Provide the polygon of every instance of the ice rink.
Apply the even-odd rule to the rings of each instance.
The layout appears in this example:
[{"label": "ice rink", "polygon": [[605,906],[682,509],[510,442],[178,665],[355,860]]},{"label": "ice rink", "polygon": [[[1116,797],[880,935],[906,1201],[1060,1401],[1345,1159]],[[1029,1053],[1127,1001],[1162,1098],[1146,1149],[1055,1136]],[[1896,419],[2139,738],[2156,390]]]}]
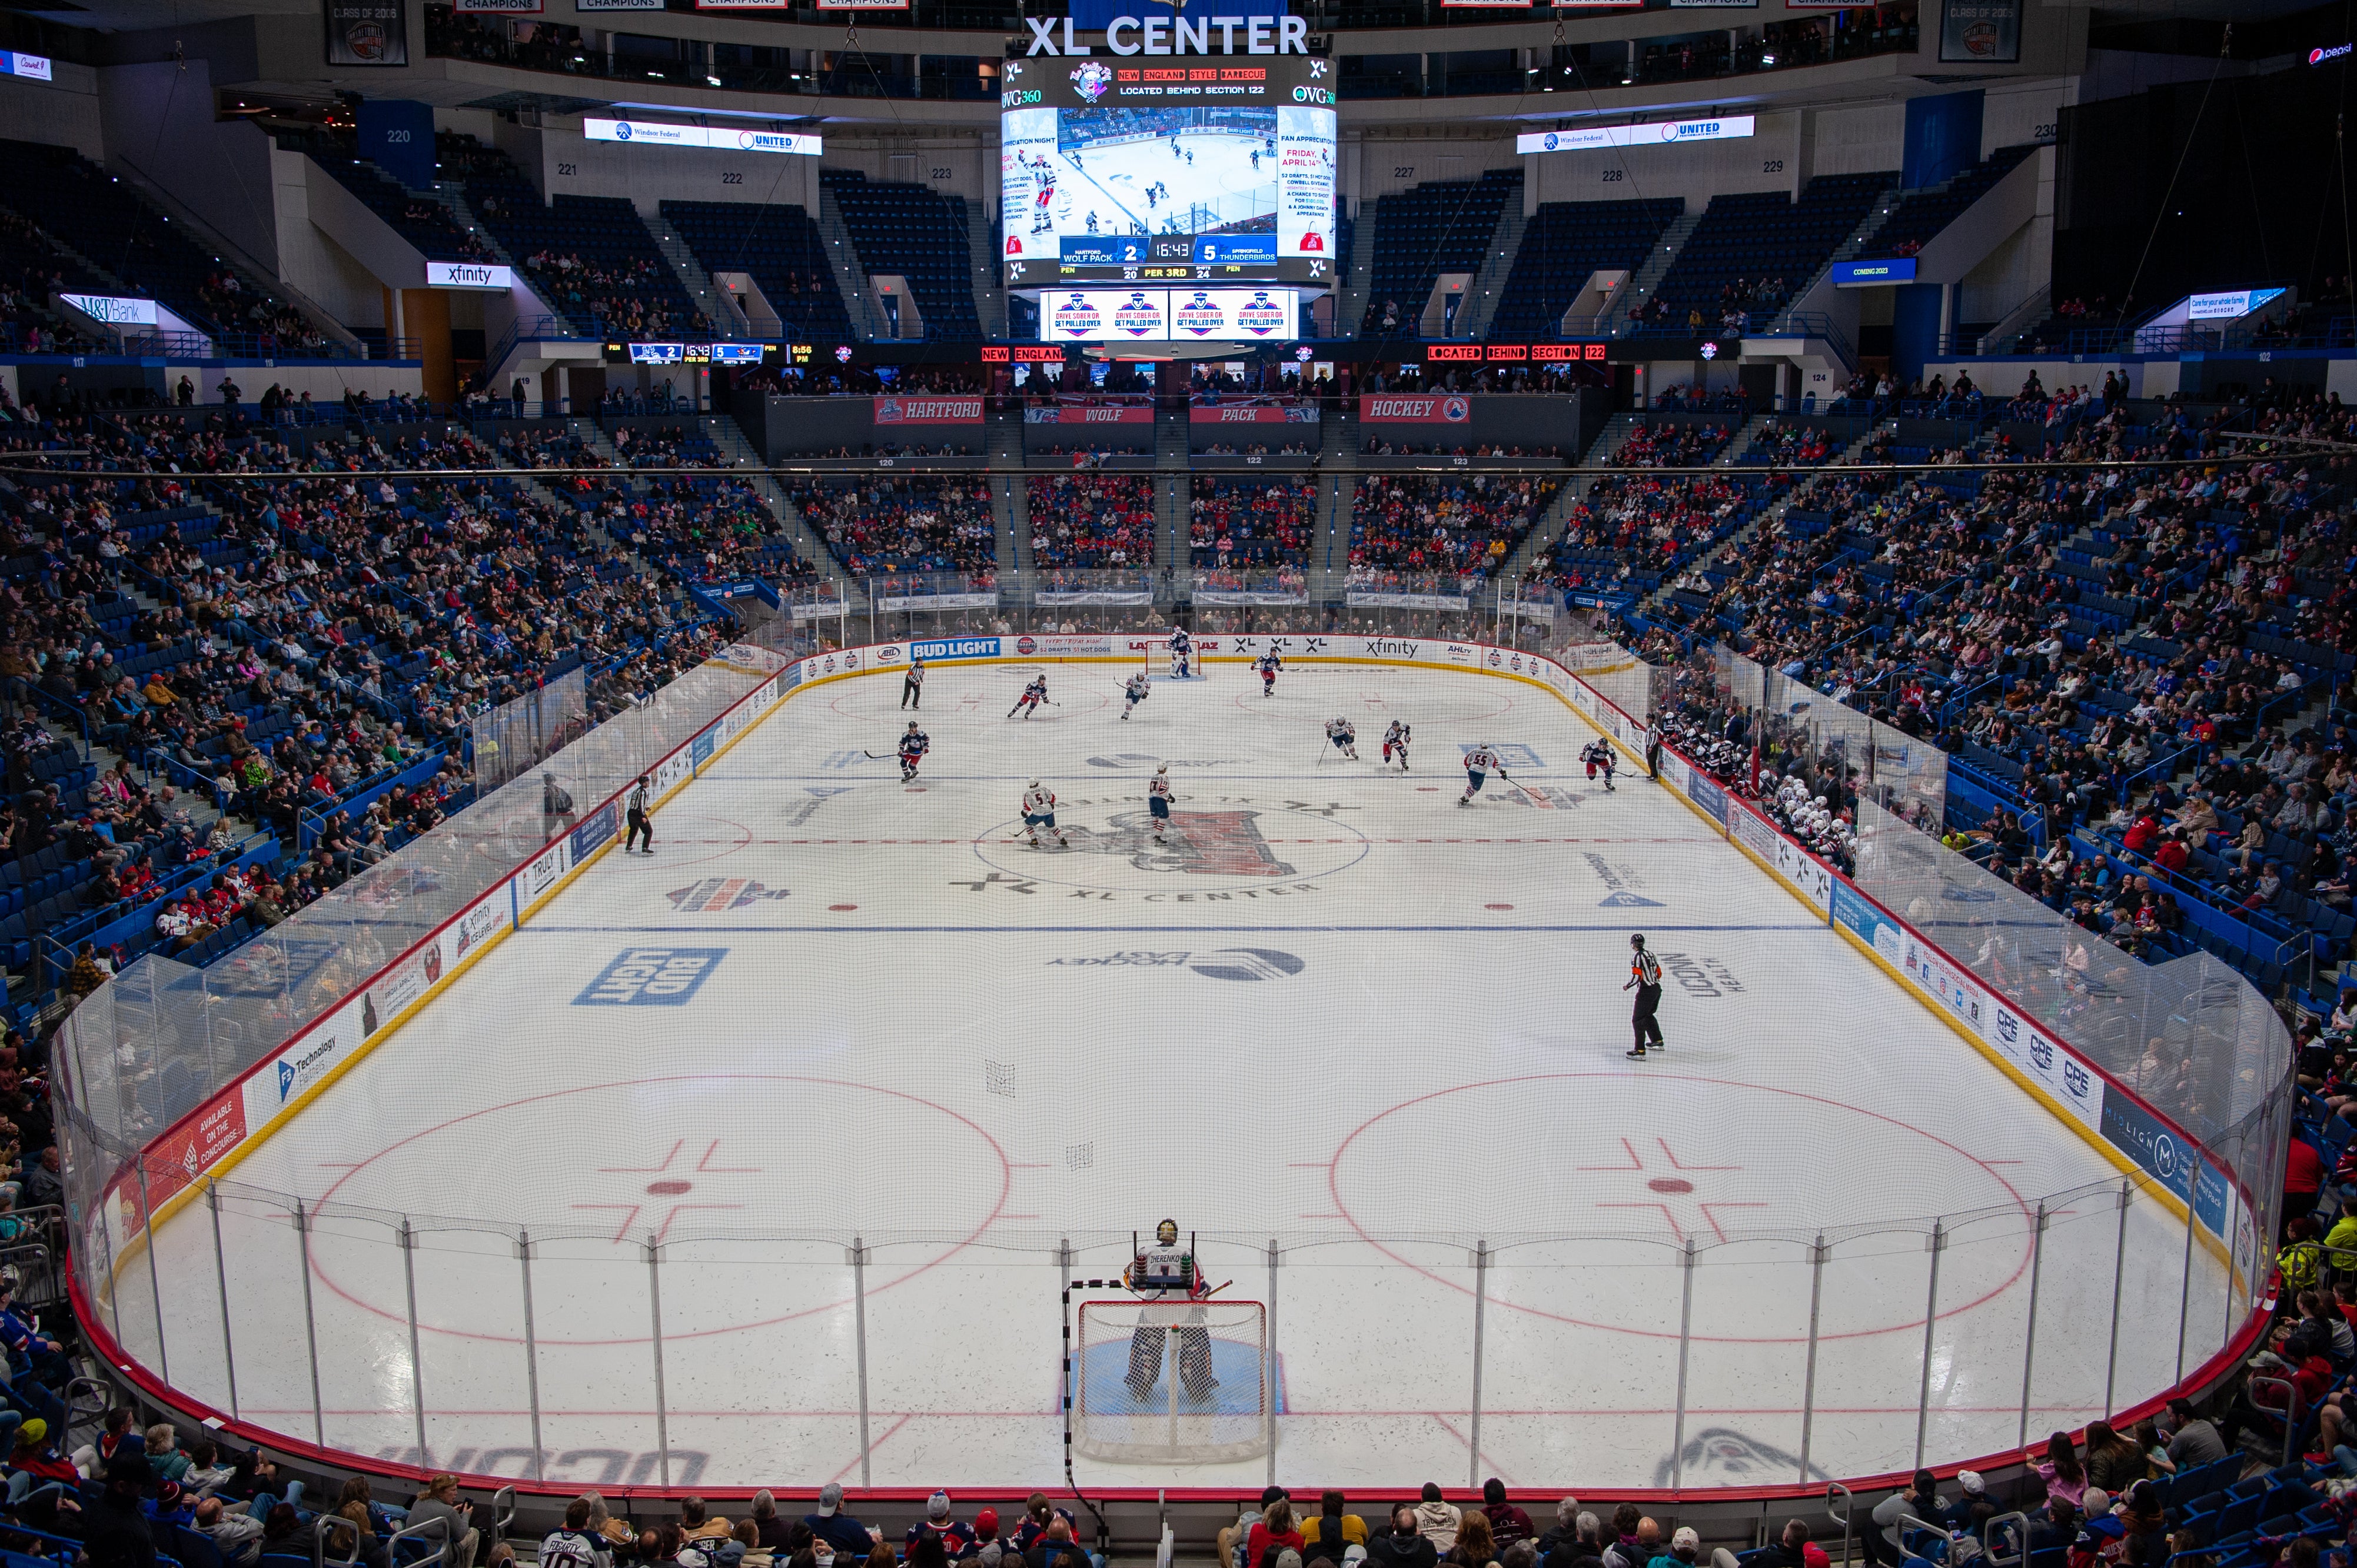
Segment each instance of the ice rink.
[{"label": "ice rink", "polygon": [[[2221,1268],[2153,1198],[2117,1208],[2115,1170],[1669,792],[1625,771],[1610,794],[1576,765],[1594,731],[1546,691],[1506,680],[1368,665],[1290,670],[1269,699],[1242,667],[1168,683],[1124,723],[1115,665],[1045,665],[1054,707],[1006,717],[1031,666],[935,668],[920,715],[934,748],[913,786],[883,760],[903,724],[899,671],[805,689],[716,759],[659,814],[652,856],[609,851],[231,1174],[220,1212],[184,1208],[123,1277],[113,1305],[126,1348],[204,1400],[246,1420],[385,1458],[416,1462],[421,1397],[429,1464],[507,1476],[544,1474],[589,1483],[675,1485],[859,1483],[863,1316],[869,1480],[1014,1497],[1060,1477],[1060,1283],[1111,1273],[1165,1216],[1196,1235],[1221,1300],[1266,1304],[1277,1365],[1275,1472],[1294,1483],[1397,1487],[1496,1474],[1516,1487],[1765,1484],[1841,1476],[1905,1468],[1927,1398],[1926,1454],[1948,1461],[2003,1449],[2029,1434],[2078,1423],[2173,1381],[2183,1300],[2193,1365],[2225,1329]],[[1628,1061],[1627,939],[1641,929],[1668,969],[1666,1058]],[[1081,1462],[1084,1487],[1258,1486],[1269,1459],[1176,1467]],[[1034,778],[1056,790],[1071,848],[1032,850],[1015,836],[1017,800]],[[1460,746],[1495,743],[1517,781],[1458,809]],[[1179,798],[1169,846],[1150,840],[1145,787],[1166,761]],[[2025,1367],[2036,1205],[2061,1193],[2040,1259],[2034,1362]],[[1222,1342],[1221,1401],[1249,1399],[1253,1348]],[[1393,719],[1414,725],[1412,772],[1382,769],[1378,737]],[[1356,721],[1359,762],[1323,750],[1322,723]],[[2126,1279],[2115,1362],[2109,1355],[2115,1255]],[[305,1237],[285,1195],[329,1207]],[[217,1223],[228,1304],[228,1357],[215,1290]]]}]

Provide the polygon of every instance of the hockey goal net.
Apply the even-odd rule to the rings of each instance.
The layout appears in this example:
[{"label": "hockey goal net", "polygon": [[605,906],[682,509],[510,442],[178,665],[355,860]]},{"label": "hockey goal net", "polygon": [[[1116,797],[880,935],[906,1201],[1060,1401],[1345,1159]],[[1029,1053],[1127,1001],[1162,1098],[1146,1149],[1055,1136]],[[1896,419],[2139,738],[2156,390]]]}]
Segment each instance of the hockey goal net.
[{"label": "hockey goal net", "polygon": [[[1149,681],[1158,682],[1172,678],[1173,667],[1170,640],[1167,635],[1149,635],[1144,640],[1144,671]],[[1196,639],[1195,647],[1189,656],[1189,679],[1202,679],[1206,673],[1202,660],[1200,639]]]},{"label": "hockey goal net", "polygon": [[1079,1308],[1071,1405],[1071,1438],[1077,1453],[1094,1459],[1128,1464],[1199,1464],[1244,1459],[1267,1453],[1271,1443],[1271,1400],[1265,1305],[1254,1302],[1158,1303],[1126,1299],[1084,1301]]}]

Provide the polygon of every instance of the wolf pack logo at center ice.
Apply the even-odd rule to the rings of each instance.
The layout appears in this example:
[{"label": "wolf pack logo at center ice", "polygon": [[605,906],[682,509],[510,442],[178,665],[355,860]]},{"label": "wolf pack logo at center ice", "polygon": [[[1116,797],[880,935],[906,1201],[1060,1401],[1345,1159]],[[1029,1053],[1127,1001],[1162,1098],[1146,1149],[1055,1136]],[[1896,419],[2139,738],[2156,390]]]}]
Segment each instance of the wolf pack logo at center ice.
[{"label": "wolf pack logo at center ice", "polygon": [[1159,295],[1150,295],[1141,291],[1134,291],[1114,310],[1114,325],[1117,330],[1140,338],[1162,338],[1165,334]]},{"label": "wolf pack logo at center ice", "polygon": [[1282,331],[1286,328],[1285,311],[1280,305],[1270,298],[1267,291],[1255,291],[1252,298],[1240,306],[1237,313],[1237,327],[1258,337]]},{"label": "wolf pack logo at center ice", "polygon": [[705,878],[690,886],[670,892],[667,897],[678,911],[684,914],[718,913],[747,907],[763,901],[789,897],[789,890],[767,888],[758,881],[741,877],[715,877]]},{"label": "wolf pack logo at center ice", "polygon": [[1200,338],[1221,332],[1226,326],[1225,311],[1209,297],[1208,292],[1198,290],[1177,305],[1173,314],[1174,325],[1179,329]]},{"label": "wolf pack logo at center ice", "polygon": [[1072,849],[1125,858],[1139,869],[1194,875],[1285,878],[1298,875],[1296,867],[1279,857],[1258,826],[1259,812],[1248,810],[1176,811],[1170,820],[1165,843],[1153,841],[1154,819],[1146,811],[1120,812],[1110,817],[1108,832],[1076,828],[1071,834]]},{"label": "wolf pack logo at center ice", "polygon": [[1085,294],[1072,293],[1052,313],[1056,330],[1073,335],[1097,333],[1102,328],[1102,316]]}]

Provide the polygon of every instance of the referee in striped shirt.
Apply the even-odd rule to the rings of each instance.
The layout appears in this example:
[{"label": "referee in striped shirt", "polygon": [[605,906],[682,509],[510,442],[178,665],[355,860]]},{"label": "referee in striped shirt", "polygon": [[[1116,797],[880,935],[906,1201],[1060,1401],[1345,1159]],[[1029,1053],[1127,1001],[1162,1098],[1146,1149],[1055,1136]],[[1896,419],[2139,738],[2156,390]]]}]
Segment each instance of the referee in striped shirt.
[{"label": "referee in striped shirt", "polygon": [[1653,1050],[1666,1050],[1657,1016],[1662,993],[1662,972],[1660,963],[1646,948],[1642,934],[1632,934],[1630,940],[1631,949],[1631,977],[1622,989],[1635,988],[1637,993],[1632,1013],[1633,1047],[1626,1056],[1641,1060],[1647,1056],[1649,1037]]}]

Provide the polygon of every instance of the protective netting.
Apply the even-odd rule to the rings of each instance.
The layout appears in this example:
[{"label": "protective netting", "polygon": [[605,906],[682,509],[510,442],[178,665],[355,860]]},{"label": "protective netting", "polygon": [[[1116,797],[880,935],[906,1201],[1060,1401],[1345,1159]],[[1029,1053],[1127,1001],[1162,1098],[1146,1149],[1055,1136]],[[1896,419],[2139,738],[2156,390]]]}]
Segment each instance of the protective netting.
[{"label": "protective netting", "polygon": [[1196,1464],[1246,1458],[1267,1451],[1269,1385],[1265,1309],[1259,1303],[1159,1303],[1131,1300],[1091,1300],[1080,1304],[1074,1343],[1072,1429],[1074,1448],[1085,1456],[1116,1463]]},{"label": "protective netting", "polygon": [[588,722],[587,669],[577,667],[477,718],[472,727],[474,776],[478,790],[487,794],[583,736]]},{"label": "protective netting", "polygon": [[[2147,965],[1862,796],[1857,816],[1857,886],[2201,1143],[2214,1162],[2243,1176],[2244,1188],[2273,1208],[2288,1127],[2290,1039],[2278,1015],[2239,972],[2204,952]],[[2273,1234],[2273,1212],[2262,1216],[2259,1234]]]},{"label": "protective netting", "polygon": [[1936,832],[1943,820],[1947,756],[1928,742],[1835,701],[1794,677],[1761,665],[1721,643],[1714,650],[1716,696],[1721,707],[1748,714],[1757,728],[1761,755],[1785,772],[1787,757],[1850,779],[1860,799],[1869,798]]},{"label": "protective netting", "polygon": [[[759,644],[739,644],[647,697],[617,691],[621,708],[604,723],[301,910],[209,968],[199,969],[156,952],[141,957],[85,1000],[60,1026],[54,1055],[68,1093],[60,1136],[71,1213],[83,1217],[125,1159],[358,991],[367,980],[565,834],[614,813],[612,796],[776,673],[783,661]],[[533,720],[550,740],[578,725],[559,707]],[[531,733],[524,720],[501,720],[510,736]]]}]

